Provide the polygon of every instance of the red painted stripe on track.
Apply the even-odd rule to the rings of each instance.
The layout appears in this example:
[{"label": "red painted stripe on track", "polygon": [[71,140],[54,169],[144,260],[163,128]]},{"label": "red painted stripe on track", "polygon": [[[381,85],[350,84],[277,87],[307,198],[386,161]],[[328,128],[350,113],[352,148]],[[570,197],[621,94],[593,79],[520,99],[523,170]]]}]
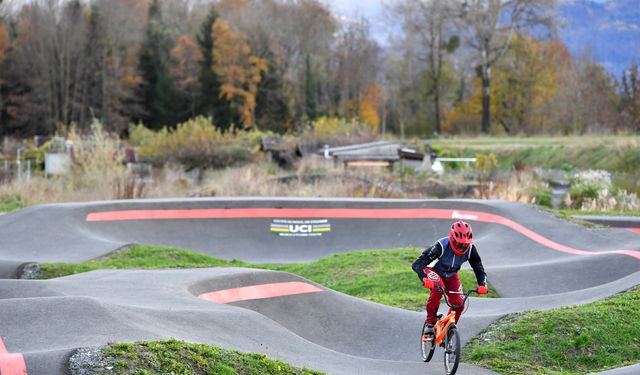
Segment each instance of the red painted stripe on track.
[{"label": "red painted stripe on track", "polygon": [[285,282],[281,283],[275,283],[249,286],[237,288],[215,291],[199,295],[198,298],[218,303],[225,304],[241,301],[263,299],[284,296],[322,292],[323,290],[313,285],[302,282]]},{"label": "red painted stripe on track", "polygon": [[8,353],[8,352],[3,342],[0,336],[0,375],[27,375],[26,365],[22,353]]},{"label": "red painted stripe on track", "polygon": [[513,221],[501,216],[482,212],[444,209],[358,209],[336,208],[227,208],[223,209],[162,210],[142,210],[120,211],[90,213],[85,220],[91,222],[108,221],[145,220],[207,219],[267,218],[319,218],[380,219],[459,219],[471,221],[500,224],[506,226],[551,249],[569,254],[587,256],[611,254],[621,254],[640,259],[640,252],[635,250],[617,250],[601,252],[593,252],[576,249],[559,244],[536,233]]}]

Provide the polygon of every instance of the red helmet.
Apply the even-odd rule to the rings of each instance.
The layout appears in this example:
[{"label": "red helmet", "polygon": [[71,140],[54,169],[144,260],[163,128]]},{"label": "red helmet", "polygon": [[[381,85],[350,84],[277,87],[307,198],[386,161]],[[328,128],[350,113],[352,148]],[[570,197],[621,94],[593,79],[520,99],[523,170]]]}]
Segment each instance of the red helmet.
[{"label": "red helmet", "polygon": [[456,221],[451,227],[449,237],[449,242],[453,250],[456,255],[464,255],[470,248],[471,243],[473,242],[473,238],[472,229],[470,225],[463,221]]}]

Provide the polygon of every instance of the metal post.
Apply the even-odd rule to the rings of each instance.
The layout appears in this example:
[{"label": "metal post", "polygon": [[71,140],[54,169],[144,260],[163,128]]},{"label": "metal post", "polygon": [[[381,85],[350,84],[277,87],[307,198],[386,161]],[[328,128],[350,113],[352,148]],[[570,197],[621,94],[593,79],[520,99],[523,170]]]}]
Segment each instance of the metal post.
[{"label": "metal post", "polygon": [[31,174],[31,159],[27,160],[26,170],[26,174],[27,180],[30,180]]},{"label": "metal post", "polygon": [[18,171],[18,180],[21,180],[22,178],[22,173],[21,156],[21,152],[23,148],[24,147],[20,147],[17,151],[17,158],[16,162]]}]

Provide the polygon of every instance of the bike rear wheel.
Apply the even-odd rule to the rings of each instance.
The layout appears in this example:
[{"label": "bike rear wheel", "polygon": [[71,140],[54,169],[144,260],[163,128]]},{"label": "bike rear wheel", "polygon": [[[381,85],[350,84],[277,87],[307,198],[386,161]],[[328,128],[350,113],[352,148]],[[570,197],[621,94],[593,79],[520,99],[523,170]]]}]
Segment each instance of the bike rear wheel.
[{"label": "bike rear wheel", "polygon": [[444,360],[445,370],[447,375],[453,375],[456,373],[459,363],[461,350],[460,345],[460,341],[459,334],[455,325],[451,325],[448,330],[445,337],[445,347]]},{"label": "bike rear wheel", "polygon": [[[427,323],[425,322],[423,326],[421,337],[421,344],[422,360],[425,362],[429,362],[433,356],[435,349],[435,338],[433,334],[426,333],[427,329]],[[425,340],[430,337],[430,340]]]}]

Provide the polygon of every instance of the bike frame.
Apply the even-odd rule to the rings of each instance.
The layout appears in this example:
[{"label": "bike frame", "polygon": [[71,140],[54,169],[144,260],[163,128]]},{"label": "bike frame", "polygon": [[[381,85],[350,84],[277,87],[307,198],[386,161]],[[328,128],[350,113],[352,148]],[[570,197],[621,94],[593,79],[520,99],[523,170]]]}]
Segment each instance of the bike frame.
[{"label": "bike frame", "polygon": [[[471,293],[477,293],[477,290],[470,290],[465,293],[461,292],[454,292],[452,291],[448,292],[439,286],[436,286],[437,290],[444,293],[443,294],[446,303],[450,308],[449,313],[444,317],[438,320],[434,326],[435,343],[438,345],[441,345],[446,335],[448,328],[453,324],[455,324],[455,313],[454,309],[464,306],[468,298]],[[451,305],[448,300],[447,294],[457,294],[462,295],[465,297],[460,305]]]}]

